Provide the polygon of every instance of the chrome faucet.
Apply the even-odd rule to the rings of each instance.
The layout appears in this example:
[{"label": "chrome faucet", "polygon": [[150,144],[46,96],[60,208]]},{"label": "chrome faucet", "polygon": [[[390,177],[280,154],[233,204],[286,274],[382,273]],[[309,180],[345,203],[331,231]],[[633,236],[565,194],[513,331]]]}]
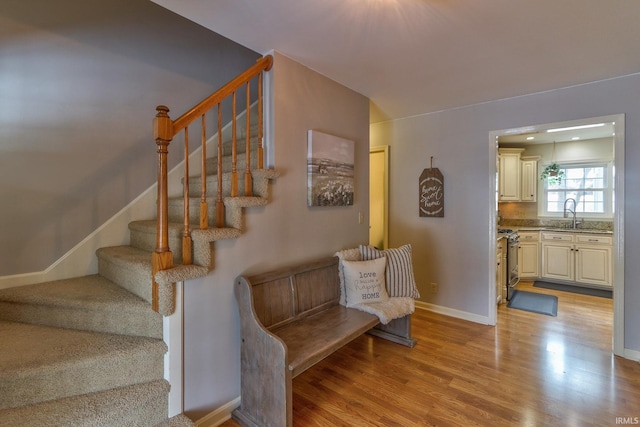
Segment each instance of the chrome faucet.
[{"label": "chrome faucet", "polygon": [[[575,199],[573,198],[567,198],[564,203],[563,212],[563,217],[567,219],[569,211],[572,215],[572,229],[576,229],[578,223],[576,220],[576,213],[577,203]],[[573,203],[573,210],[569,209],[567,205],[571,200]]]}]

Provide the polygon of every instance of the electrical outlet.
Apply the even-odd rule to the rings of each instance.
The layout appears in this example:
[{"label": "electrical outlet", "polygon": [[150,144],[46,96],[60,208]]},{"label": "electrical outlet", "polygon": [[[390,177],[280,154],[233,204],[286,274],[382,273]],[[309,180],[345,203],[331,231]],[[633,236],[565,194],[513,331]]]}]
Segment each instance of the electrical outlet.
[{"label": "electrical outlet", "polygon": [[433,294],[437,294],[438,292],[438,284],[436,283],[430,283],[430,287],[432,295]]}]

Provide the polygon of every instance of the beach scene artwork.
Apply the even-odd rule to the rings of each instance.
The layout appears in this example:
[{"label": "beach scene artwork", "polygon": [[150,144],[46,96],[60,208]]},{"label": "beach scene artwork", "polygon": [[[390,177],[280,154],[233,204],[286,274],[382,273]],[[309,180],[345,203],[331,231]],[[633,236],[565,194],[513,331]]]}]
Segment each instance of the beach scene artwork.
[{"label": "beach scene artwork", "polygon": [[353,205],[354,199],[354,141],[312,130],[308,130],[308,157],[307,161],[308,175],[308,206],[348,206]]}]

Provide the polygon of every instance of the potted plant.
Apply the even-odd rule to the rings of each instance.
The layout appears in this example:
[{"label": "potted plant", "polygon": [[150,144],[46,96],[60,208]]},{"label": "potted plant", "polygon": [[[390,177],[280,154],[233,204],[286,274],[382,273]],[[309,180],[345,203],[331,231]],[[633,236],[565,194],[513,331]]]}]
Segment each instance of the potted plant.
[{"label": "potted plant", "polygon": [[544,168],[539,179],[544,180],[548,180],[549,185],[556,185],[561,182],[564,175],[564,172],[557,163],[552,163]]}]

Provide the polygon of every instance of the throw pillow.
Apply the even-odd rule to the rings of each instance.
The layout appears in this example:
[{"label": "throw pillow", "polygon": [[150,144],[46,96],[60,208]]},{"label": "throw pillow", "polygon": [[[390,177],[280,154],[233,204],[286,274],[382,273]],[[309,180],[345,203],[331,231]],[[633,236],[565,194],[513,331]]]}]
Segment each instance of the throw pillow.
[{"label": "throw pillow", "polygon": [[406,297],[419,298],[420,296],[414,277],[412,265],[412,252],[411,245],[409,244],[397,248],[381,250],[371,246],[360,245],[359,248],[363,260],[377,259],[385,256],[387,260],[386,277],[386,288],[390,297]]},{"label": "throw pillow", "polygon": [[346,298],[346,307],[352,307],[357,304],[385,301],[389,298],[385,288],[385,274],[386,258],[380,258],[375,260],[363,261],[343,261],[343,265],[345,278]]}]

